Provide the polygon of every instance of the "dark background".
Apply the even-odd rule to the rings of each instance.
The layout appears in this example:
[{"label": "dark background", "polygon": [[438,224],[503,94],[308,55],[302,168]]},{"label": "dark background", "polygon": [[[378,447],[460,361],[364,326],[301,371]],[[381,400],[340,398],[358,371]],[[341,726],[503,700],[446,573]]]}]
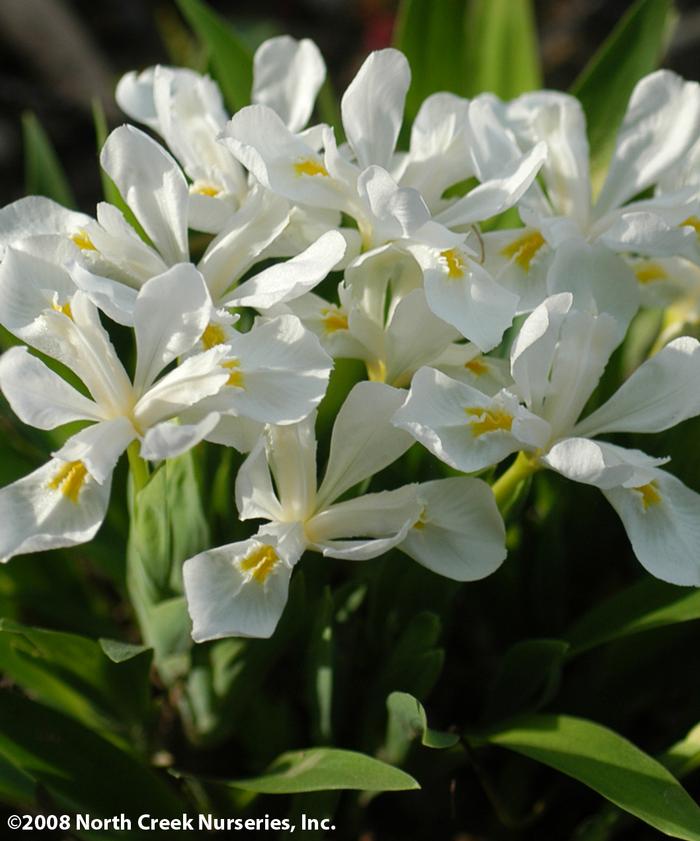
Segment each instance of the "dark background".
[{"label": "dark background", "polygon": [[[166,0],[27,0],[0,0],[0,205],[4,205],[25,193],[20,115],[27,109],[35,111],[56,147],[81,208],[92,211],[100,190],[90,109],[92,97],[101,97],[112,125],[122,120],[112,98],[113,87],[122,73],[159,62],[176,63],[178,56],[196,56],[196,47],[173,3]],[[368,51],[389,45],[398,0],[211,0],[211,5],[227,16],[253,45],[271,35],[284,32],[313,38],[323,51],[338,91],[343,89]],[[628,0],[536,0],[535,7],[546,86],[565,90],[632,2]],[[700,74],[700,1],[677,0],[681,17],[664,64],[691,79]]]}]

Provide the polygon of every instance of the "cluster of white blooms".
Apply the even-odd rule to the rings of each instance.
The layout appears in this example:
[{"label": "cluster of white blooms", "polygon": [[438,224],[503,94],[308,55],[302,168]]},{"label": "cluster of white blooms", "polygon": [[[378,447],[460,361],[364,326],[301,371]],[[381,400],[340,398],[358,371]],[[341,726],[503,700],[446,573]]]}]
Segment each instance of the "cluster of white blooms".
[{"label": "cluster of white blooms", "polygon": [[[169,150],[139,128],[124,124],[109,135],[99,158],[130,212],[100,202],[93,218],[40,197],[25,197],[0,211],[0,323],[20,340],[70,369],[84,386],[79,391],[24,347],[13,347],[0,358],[0,388],[20,420],[40,429],[88,421],[37,471],[0,491],[0,557],[84,543],[93,537],[105,517],[114,467],[121,453],[155,462],[182,454],[203,440],[248,453],[234,483],[238,517],[264,522],[249,539],[205,551],[184,563],[184,583],[195,639],[271,635],[285,606],[292,570],[306,550],[353,561],[375,558],[394,547],[435,572],[463,582],[491,574],[506,557],[504,524],[498,507],[526,475],[545,468],[601,489],[620,516],[639,561],[656,576],[675,583],[700,585],[700,497],[660,467],[665,461],[597,439],[608,432],[659,432],[700,413],[700,345],[678,329],[700,318],[700,87],[664,70],[641,79],[632,95],[603,184],[592,189],[584,113],[576,98],[547,90],[505,102],[487,93],[470,101],[446,92],[427,97],[412,126],[407,151],[396,151],[411,74],[405,56],[391,48],[370,54],[342,97],[343,145],[328,125],[307,126],[326,70],[315,44],[282,36],[265,42],[255,54],[252,104],[228,118],[216,83],[189,70],[160,67],[124,76],[116,100],[128,116],[160,136]],[[666,307],[665,346],[643,363],[607,402],[587,415],[584,408],[640,306]],[[470,475],[366,494],[368,479],[400,458],[417,441],[457,472],[476,473],[519,454],[493,486]],[[356,384],[336,416],[323,479],[317,478],[315,420],[336,357],[363,360],[369,381]],[[102,323],[107,319],[134,331],[136,354],[133,377],[124,368]],[[482,224],[516,207],[523,226],[482,230]],[[343,272],[333,302],[313,291],[331,272]],[[208,244],[195,263],[190,248],[190,229]],[[242,310],[256,313],[246,333],[239,324]]]}]

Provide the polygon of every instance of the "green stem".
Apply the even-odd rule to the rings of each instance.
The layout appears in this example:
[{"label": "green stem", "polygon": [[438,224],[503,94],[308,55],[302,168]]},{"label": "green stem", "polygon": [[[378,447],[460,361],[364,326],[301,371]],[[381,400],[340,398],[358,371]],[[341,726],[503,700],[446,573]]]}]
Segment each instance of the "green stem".
[{"label": "green stem", "polygon": [[149,479],[149,468],[147,462],[139,456],[140,445],[138,441],[134,441],[127,447],[127,453],[133,484],[134,493],[136,494],[145,487]]},{"label": "green stem", "polygon": [[537,459],[521,450],[513,463],[495,482],[492,486],[492,490],[499,508],[502,512],[512,501],[521,483],[531,475],[540,469]]}]

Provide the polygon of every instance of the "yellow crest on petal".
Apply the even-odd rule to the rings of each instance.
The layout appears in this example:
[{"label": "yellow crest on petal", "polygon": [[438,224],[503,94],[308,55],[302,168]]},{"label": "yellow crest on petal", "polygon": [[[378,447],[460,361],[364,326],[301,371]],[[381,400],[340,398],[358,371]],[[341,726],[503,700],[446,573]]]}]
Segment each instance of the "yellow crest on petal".
[{"label": "yellow crest on petal", "polygon": [[455,249],[450,249],[440,252],[440,256],[447,267],[447,273],[449,278],[456,279],[463,277],[465,273],[464,269],[465,263],[465,258],[460,252]]},{"label": "yellow crest on petal", "polygon": [[531,263],[540,249],[545,243],[543,236],[539,231],[533,231],[518,238],[501,249],[501,254],[506,257],[510,258],[514,258],[515,262],[527,273],[530,269]]},{"label": "yellow crest on petal", "polygon": [[201,337],[202,344],[207,350],[224,343],[226,338],[223,328],[219,324],[209,323],[205,329]]},{"label": "yellow crest on petal", "polygon": [[496,407],[489,409],[481,407],[465,407],[464,411],[468,418],[472,433],[476,438],[487,433],[500,430],[505,431],[510,431],[512,427],[513,417],[508,412],[503,409]]},{"label": "yellow crest on petal", "polygon": [[194,185],[190,188],[190,192],[194,194],[210,197],[215,197],[222,192],[221,188],[207,183],[199,183]]},{"label": "yellow crest on petal", "polygon": [[65,315],[72,320],[72,312],[70,303],[68,302],[61,304],[54,302],[52,305],[52,309]]},{"label": "yellow crest on petal", "polygon": [[335,306],[331,306],[320,310],[325,334],[331,334],[340,330],[348,330],[348,316],[339,308]]},{"label": "yellow crest on petal", "polygon": [[666,279],[668,275],[665,269],[659,263],[652,261],[643,261],[635,265],[634,269],[635,275],[639,283],[644,284],[660,280]]},{"label": "yellow crest on petal", "polygon": [[655,482],[651,482],[633,489],[641,495],[641,499],[644,510],[646,510],[650,507],[661,503],[662,497]]},{"label": "yellow crest on petal", "polygon": [[464,367],[476,376],[482,376],[488,372],[488,365],[484,362],[482,358],[478,356],[465,363]]},{"label": "yellow crest on petal", "polygon": [[71,235],[70,238],[76,246],[77,245],[82,250],[97,250],[86,231],[82,229]]},{"label": "yellow crest on petal", "polygon": [[240,360],[236,359],[231,359],[221,363],[222,367],[226,368],[231,372],[225,385],[241,388],[245,388],[245,380],[243,372],[240,369]]},{"label": "yellow crest on petal", "polygon": [[262,585],[265,582],[279,560],[279,556],[273,547],[266,544],[257,547],[247,554],[240,563],[241,570],[245,572],[252,572],[252,578]]},{"label": "yellow crest on petal", "polygon": [[319,162],[309,158],[307,159],[303,159],[294,163],[294,167],[295,173],[299,176],[303,175],[314,176],[321,176],[328,177],[329,174],[326,168]]},{"label": "yellow crest on petal", "polygon": [[52,490],[58,490],[72,502],[77,505],[80,492],[88,475],[86,465],[81,461],[63,462],[48,484],[48,487]]}]

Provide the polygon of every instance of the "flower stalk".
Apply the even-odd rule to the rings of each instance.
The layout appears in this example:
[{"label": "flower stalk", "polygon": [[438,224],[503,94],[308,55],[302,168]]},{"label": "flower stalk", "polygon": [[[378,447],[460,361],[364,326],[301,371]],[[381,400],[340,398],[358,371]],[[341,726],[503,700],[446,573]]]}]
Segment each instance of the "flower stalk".
[{"label": "flower stalk", "polygon": [[521,485],[524,481],[540,469],[538,462],[533,456],[521,451],[511,465],[495,482],[491,487],[498,506],[502,512],[509,508]]},{"label": "flower stalk", "polygon": [[135,494],[137,494],[147,485],[150,475],[149,468],[147,462],[139,456],[139,442],[135,440],[127,447],[127,453],[132,480]]}]

